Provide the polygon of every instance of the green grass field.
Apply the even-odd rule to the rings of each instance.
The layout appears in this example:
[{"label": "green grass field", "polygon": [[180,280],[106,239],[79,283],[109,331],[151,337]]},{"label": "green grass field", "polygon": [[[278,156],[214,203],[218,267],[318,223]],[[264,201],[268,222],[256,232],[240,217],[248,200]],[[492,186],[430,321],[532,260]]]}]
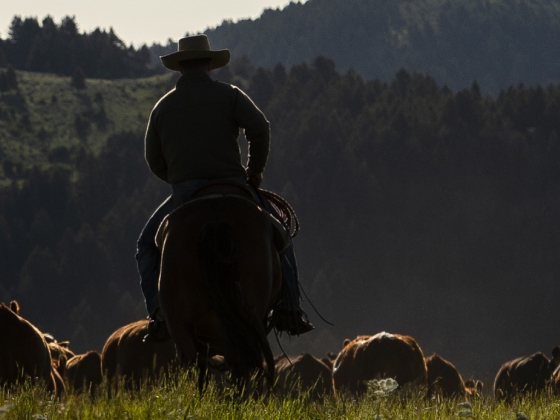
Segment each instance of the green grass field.
[{"label": "green grass field", "polygon": [[193,419],[287,419],[294,420],[317,419],[347,419],[351,420],[366,419],[459,419],[464,418],[497,420],[560,419],[560,399],[548,396],[519,399],[508,405],[496,402],[489,398],[480,398],[468,403],[450,400],[426,400],[419,392],[404,400],[396,395],[379,397],[372,394],[359,400],[329,398],[319,402],[309,400],[305,394],[295,399],[283,399],[276,396],[271,396],[241,400],[235,398],[231,389],[219,389],[211,383],[204,395],[199,395],[195,383],[182,374],[178,379],[162,380],[155,385],[145,387],[136,393],[118,392],[108,399],[106,384],[100,388],[95,399],[85,395],[78,396],[68,393],[60,399],[49,396],[39,387],[23,386],[19,388],[4,389],[0,394],[2,405],[0,412],[0,420],[19,419]]},{"label": "green grass field", "polygon": [[[140,79],[120,79],[116,80],[86,79],[86,88],[79,90],[72,87],[70,77],[22,71],[17,71],[18,89],[0,92],[0,160],[5,159],[25,169],[35,166],[46,169],[54,165],[73,167],[78,156],[83,150],[95,153],[99,151],[112,134],[124,132],[143,133],[145,129],[152,107],[161,96],[174,86],[176,75],[170,74]],[[6,176],[0,166],[0,181]]]}]

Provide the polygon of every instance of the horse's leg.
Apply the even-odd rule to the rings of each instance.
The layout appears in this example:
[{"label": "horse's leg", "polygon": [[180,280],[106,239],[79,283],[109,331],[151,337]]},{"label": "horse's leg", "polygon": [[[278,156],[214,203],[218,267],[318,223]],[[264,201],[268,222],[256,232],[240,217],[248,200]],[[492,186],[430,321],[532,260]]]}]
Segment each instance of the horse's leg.
[{"label": "horse's leg", "polygon": [[199,355],[197,359],[198,377],[198,385],[199,393],[202,394],[208,385],[208,369],[207,360],[205,356]]},{"label": "horse's leg", "polygon": [[197,352],[194,344],[190,337],[194,337],[193,328],[186,322],[182,322],[178,324],[169,323],[169,331],[171,336],[175,343],[176,352],[178,357],[181,368],[188,372],[190,368],[197,367]]}]

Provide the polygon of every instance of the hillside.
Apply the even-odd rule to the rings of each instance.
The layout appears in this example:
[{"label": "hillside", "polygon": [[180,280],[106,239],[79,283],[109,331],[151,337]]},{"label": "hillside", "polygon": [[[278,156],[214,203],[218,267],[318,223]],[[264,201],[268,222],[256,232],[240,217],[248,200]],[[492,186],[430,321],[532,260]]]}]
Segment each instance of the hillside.
[{"label": "hillside", "polygon": [[128,48],[123,41],[117,37],[112,28],[108,31],[97,28],[89,33],[79,31],[75,17],[65,16],[58,25],[49,14],[40,21],[35,17],[22,18],[16,15],[11,22],[6,39],[0,38],[0,68],[10,65],[19,70],[47,73],[70,76],[79,68],[87,77],[110,79],[144,77],[162,73],[164,69],[156,70],[150,65],[150,51],[145,44],[137,50],[131,44]]},{"label": "hillside", "polygon": [[[498,95],[501,90],[520,84],[545,86],[559,81],[560,55],[557,47],[560,42],[560,4],[552,0],[321,0],[309,0],[304,3],[293,2],[282,9],[266,9],[259,18],[242,20],[237,22],[225,21],[217,27],[205,30],[215,48],[229,48],[234,58],[246,57],[256,66],[271,69],[279,62],[288,67],[304,62],[311,64],[318,55],[333,59],[339,71],[344,72],[351,68],[366,78],[390,82],[401,68],[433,77],[440,86],[447,85],[454,91],[470,87],[476,80],[482,92]],[[80,33],[75,17],[66,16],[57,24],[49,15],[39,22],[36,17],[14,16],[6,39],[0,39],[0,69],[11,64],[15,69],[69,76],[79,67],[87,78],[117,79],[145,77],[166,72],[157,57],[176,50],[176,41],[163,45],[142,46],[137,49],[118,38],[113,30],[106,31],[98,28],[89,33]]]},{"label": "hillside", "polygon": [[560,3],[550,0],[414,0],[310,0],[304,3],[294,2],[281,10],[267,9],[258,19],[224,23],[206,31],[214,48],[230,48],[234,57],[246,56],[256,65],[271,69],[279,62],[289,67],[304,61],[311,63],[316,56],[322,55],[333,59],[342,73],[351,67],[368,79],[377,78],[389,82],[400,68],[433,76],[439,85],[447,84],[453,90],[469,87],[476,79],[483,92],[496,94],[502,89],[521,83],[533,85],[559,81],[560,56],[558,48],[560,37]]},{"label": "hillside", "polygon": [[86,79],[86,89],[76,89],[71,86],[71,78],[46,74],[17,71],[18,89],[13,89],[0,93],[0,130],[2,134],[0,141],[0,185],[11,179],[23,179],[30,166],[75,168],[80,159],[87,153],[99,153],[109,137],[125,131],[142,132],[152,107],[159,97],[173,86],[176,77],[170,74],[136,80],[124,79],[113,81],[98,79]]},{"label": "hillside", "polygon": [[[344,338],[384,331],[413,335],[428,355],[435,350],[454,363],[467,377],[492,375],[503,361],[539,350],[548,355],[558,339],[550,326],[558,324],[557,298],[560,292],[559,236],[560,87],[517,86],[509,88],[495,98],[482,94],[477,84],[456,93],[425,75],[399,71],[389,84],[377,79],[365,80],[355,72],[338,72],[333,61],[320,56],[311,63],[267,70],[240,59],[214,75],[243,87],[267,115],[272,126],[272,147],[263,187],[283,194],[294,207],[303,226],[295,244],[303,287],[315,306],[335,327],[323,323],[307,302],[303,304],[318,330],[299,339],[283,340],[283,346],[292,353],[306,350],[318,355],[338,349]],[[170,190],[149,173],[142,155],[143,132],[151,104],[172,84],[172,76],[122,81],[86,80],[86,88],[78,91],[63,77],[17,71],[18,89],[0,93],[2,107],[2,160],[4,188],[0,189],[0,301],[19,300],[25,317],[62,340],[69,339],[77,352],[100,348],[113,329],[145,315],[134,258],[136,239],[146,219]],[[107,118],[105,131],[95,122],[101,106],[95,99],[100,92]],[[82,140],[75,121],[90,121]],[[21,171],[12,169],[17,158],[22,161]],[[41,126],[49,135],[40,140]]]}]

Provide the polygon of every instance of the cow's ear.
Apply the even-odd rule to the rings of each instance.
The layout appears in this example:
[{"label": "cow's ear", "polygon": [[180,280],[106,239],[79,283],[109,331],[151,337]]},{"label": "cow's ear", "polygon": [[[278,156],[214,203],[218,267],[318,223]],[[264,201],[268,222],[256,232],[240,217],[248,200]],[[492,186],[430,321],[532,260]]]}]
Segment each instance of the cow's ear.
[{"label": "cow's ear", "polygon": [[14,300],[10,302],[10,308],[15,314],[19,314],[19,303],[18,305],[17,301]]},{"label": "cow's ear", "polygon": [[553,358],[556,359],[560,359],[560,346],[555,346],[552,351]]}]

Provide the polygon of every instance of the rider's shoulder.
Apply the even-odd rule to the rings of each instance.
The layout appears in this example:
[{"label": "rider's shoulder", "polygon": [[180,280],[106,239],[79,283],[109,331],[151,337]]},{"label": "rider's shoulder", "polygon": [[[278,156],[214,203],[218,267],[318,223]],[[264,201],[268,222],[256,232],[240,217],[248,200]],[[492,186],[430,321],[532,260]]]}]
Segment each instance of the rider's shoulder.
[{"label": "rider's shoulder", "polygon": [[236,85],[218,80],[218,79],[214,80],[213,79],[214,85],[215,87],[220,89],[234,91],[242,91],[242,89]]}]

